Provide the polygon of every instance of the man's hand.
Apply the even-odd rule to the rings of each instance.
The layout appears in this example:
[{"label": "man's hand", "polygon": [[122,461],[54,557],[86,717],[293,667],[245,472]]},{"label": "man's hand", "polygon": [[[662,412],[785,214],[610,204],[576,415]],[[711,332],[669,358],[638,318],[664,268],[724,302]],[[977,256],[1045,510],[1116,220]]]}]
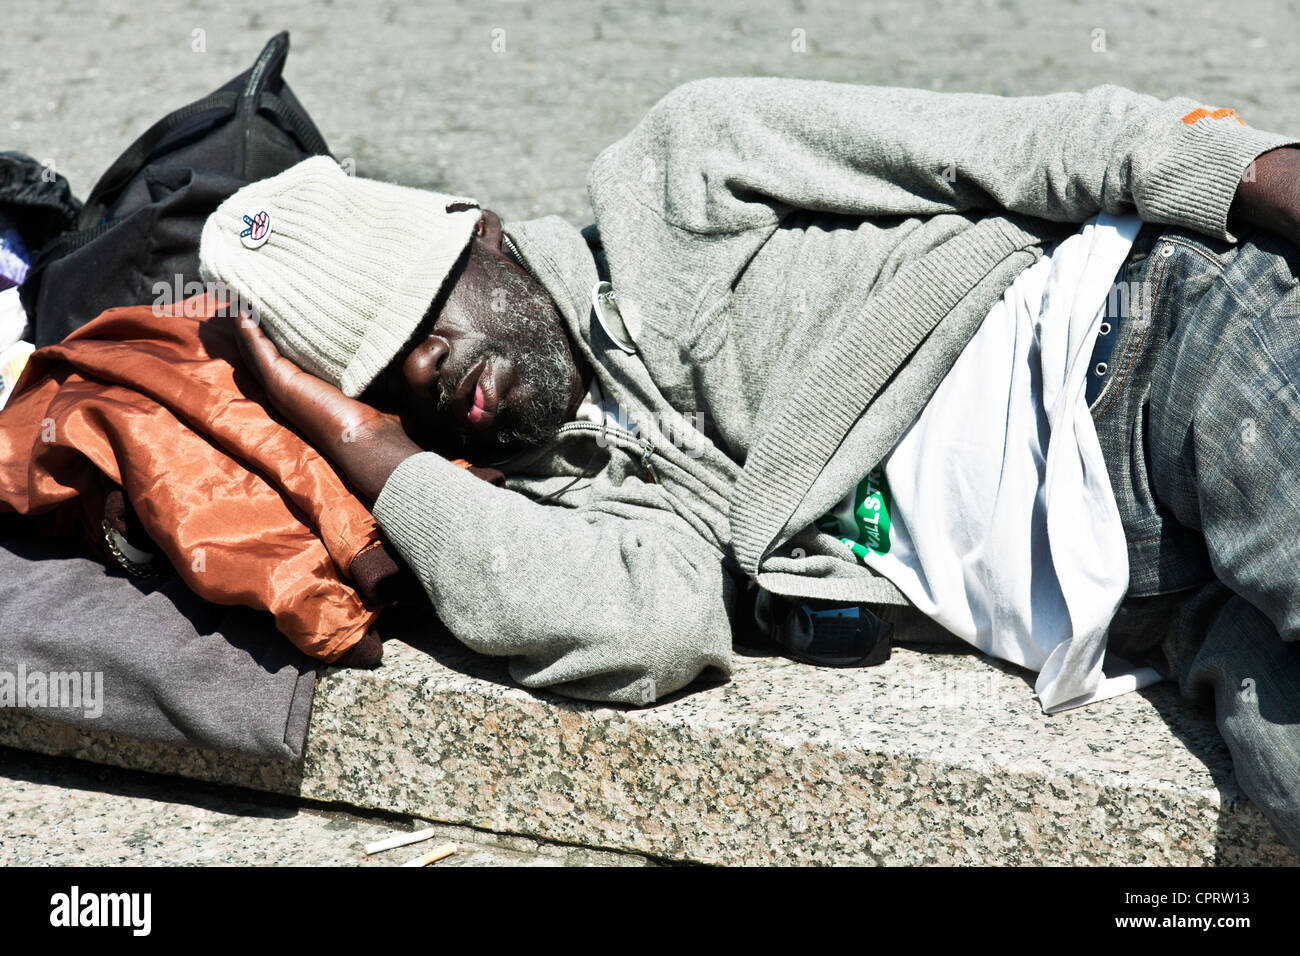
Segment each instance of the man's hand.
[{"label": "man's hand", "polygon": [[252,373],[262,383],[273,406],[291,422],[314,448],[340,468],[359,493],[371,502],[377,497],[392,472],[405,459],[424,450],[410,439],[397,418],[346,396],[331,384],[303,370],[281,355],[256,321],[244,314],[235,320],[239,348]]},{"label": "man's hand", "polygon": [[1283,147],[1262,154],[1251,164],[1237,190],[1230,212],[1230,228],[1237,231],[1242,223],[1268,230],[1284,237],[1300,248],[1300,149],[1293,147]]}]

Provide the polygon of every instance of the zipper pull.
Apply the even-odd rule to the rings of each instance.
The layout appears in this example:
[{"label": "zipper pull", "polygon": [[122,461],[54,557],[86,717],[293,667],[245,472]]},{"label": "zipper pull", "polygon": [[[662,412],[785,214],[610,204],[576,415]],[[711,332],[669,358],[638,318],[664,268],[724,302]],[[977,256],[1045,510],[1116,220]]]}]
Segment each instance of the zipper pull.
[{"label": "zipper pull", "polygon": [[594,286],[591,293],[592,306],[598,322],[608,336],[620,349],[629,354],[636,354],[637,348],[618,304],[617,296],[610,283],[602,280]]},{"label": "zipper pull", "polygon": [[647,443],[645,450],[641,458],[641,464],[645,472],[650,483],[658,483],[657,477],[650,463],[650,458],[653,453],[654,449],[652,444]]}]

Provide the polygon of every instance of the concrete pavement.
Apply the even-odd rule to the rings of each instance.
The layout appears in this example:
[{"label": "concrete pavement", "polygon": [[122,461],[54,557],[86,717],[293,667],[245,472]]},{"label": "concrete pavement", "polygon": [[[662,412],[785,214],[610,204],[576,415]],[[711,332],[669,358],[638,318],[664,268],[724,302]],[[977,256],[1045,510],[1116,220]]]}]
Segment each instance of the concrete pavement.
[{"label": "concrete pavement", "polygon": [[424,3],[235,0],[219,5],[56,0],[28,6],[8,19],[0,42],[1,144],[55,163],[83,197],[110,162],[155,119],[208,92],[250,65],[266,39],[281,28],[292,32],[287,77],[339,158],[353,158],[357,174],[472,195],[508,219],[557,213],[580,225],[590,220],[583,183],[594,155],[632,127],[655,100],[678,83],[708,75],[776,75],[933,89],[1030,95],[1112,82],[1159,96],[1188,95],[1235,109],[1247,122],[1263,128],[1300,129],[1300,35],[1294,2],[1272,0],[1134,4],[1113,0],[1045,4],[1022,0],[933,3],[881,0],[869,4],[796,0],[702,3],[667,0],[643,4],[585,3],[574,0],[461,0]]}]

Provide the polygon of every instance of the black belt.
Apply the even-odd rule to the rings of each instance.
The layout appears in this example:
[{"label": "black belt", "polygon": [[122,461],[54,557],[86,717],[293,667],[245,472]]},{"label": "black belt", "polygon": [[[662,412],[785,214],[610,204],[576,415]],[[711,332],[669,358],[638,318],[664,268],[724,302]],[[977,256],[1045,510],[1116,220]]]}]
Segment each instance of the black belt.
[{"label": "black belt", "polygon": [[1132,249],[1119,269],[1108,292],[1103,315],[1089,365],[1085,393],[1086,404],[1091,408],[1105,386],[1110,368],[1110,359],[1119,334],[1120,326],[1136,304],[1129,301],[1131,289],[1127,285],[1127,270],[1133,259],[1148,252],[1163,231],[1164,227],[1145,222],[1135,239]]},{"label": "black belt", "polygon": [[1120,322],[1127,312],[1127,293],[1122,286],[1128,265],[1127,260],[1120,268],[1111,287],[1108,291],[1103,315],[1088,368],[1085,395],[1085,403],[1091,408],[1106,383],[1110,359],[1118,335]]}]

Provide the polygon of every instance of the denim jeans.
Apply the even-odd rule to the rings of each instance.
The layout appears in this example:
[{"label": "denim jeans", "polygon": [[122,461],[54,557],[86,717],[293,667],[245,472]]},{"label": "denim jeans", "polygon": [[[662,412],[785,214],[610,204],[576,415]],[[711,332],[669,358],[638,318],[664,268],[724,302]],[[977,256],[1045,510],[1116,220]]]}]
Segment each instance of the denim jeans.
[{"label": "denim jeans", "polygon": [[1103,380],[1091,410],[1127,536],[1131,588],[1111,627],[1108,647],[1129,659],[1150,664],[1178,684],[1185,698],[1212,705],[1239,784],[1293,850],[1300,852],[1300,250],[1262,230],[1243,236],[1235,246],[1184,230],[1144,226],[1119,277],[1122,283],[1112,333],[1089,374]]}]

